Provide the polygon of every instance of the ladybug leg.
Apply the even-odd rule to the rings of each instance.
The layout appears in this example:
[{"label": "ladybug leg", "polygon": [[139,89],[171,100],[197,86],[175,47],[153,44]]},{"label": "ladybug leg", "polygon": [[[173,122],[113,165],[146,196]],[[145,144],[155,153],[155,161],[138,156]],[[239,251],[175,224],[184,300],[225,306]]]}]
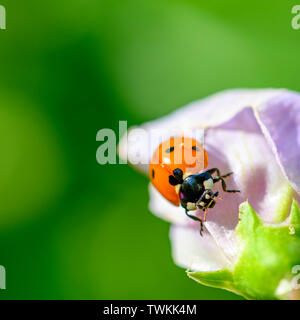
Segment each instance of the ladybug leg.
[{"label": "ladybug leg", "polygon": [[201,219],[195,216],[189,214],[187,210],[185,210],[185,213],[187,216],[195,221],[199,221],[200,223],[200,235],[202,236],[203,227],[203,223]]},{"label": "ladybug leg", "polygon": [[226,174],[228,175],[213,178],[213,182],[215,183],[219,181],[221,181],[222,185],[222,188],[224,192],[232,193],[236,193],[241,191],[239,190],[227,190],[227,188],[224,178],[225,177],[231,174],[233,173],[230,173],[230,174]]},{"label": "ladybug leg", "polygon": [[196,205],[199,209],[203,209],[204,204],[205,203],[202,203],[203,205],[200,205],[201,202],[203,202],[204,199],[206,194],[209,192],[207,191],[203,192],[203,193],[199,199],[196,203]]},{"label": "ladybug leg", "polygon": [[217,200],[223,200],[223,197],[219,196],[219,192],[216,192],[214,195],[214,199]]},{"label": "ladybug leg", "polygon": [[208,208],[205,208],[204,213],[203,223],[204,222],[206,222],[206,219]]},{"label": "ladybug leg", "polygon": [[221,174],[219,169],[217,168],[213,168],[206,171],[206,172],[212,175],[212,174],[217,173],[217,176],[214,178],[227,178],[229,176],[233,174],[233,172],[229,172],[228,174],[222,175]]},{"label": "ladybug leg", "polygon": [[211,175],[215,173],[217,173],[218,178],[220,175],[221,177],[220,170],[217,168],[213,168],[206,171],[206,172],[210,174]]},{"label": "ladybug leg", "polygon": [[228,174],[220,176],[222,177],[220,178],[225,178],[233,174],[233,172],[229,172]]}]

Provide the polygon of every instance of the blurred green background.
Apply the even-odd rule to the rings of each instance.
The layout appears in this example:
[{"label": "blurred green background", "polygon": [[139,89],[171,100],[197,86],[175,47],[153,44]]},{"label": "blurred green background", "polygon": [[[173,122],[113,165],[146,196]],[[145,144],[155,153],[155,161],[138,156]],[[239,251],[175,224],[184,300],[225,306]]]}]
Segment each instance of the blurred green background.
[{"label": "blurred green background", "polygon": [[33,0],[19,1],[1,0],[7,11],[7,31],[0,30],[0,56],[1,66],[0,89],[0,264],[5,266],[7,274],[7,290],[0,290],[0,299],[239,299],[235,294],[201,286],[186,277],[185,272],[173,264],[168,236],[169,225],[152,215],[148,210],[147,178],[138,174],[127,165],[112,165],[100,166],[96,161],[96,132],[102,128],[118,129],[118,120],[127,120],[130,126],[164,115],[189,102],[227,88],[251,87],[285,87],[300,91],[299,73],[300,32],[291,28],[292,6],[300,2],[287,0],[242,2],[237,0],[202,1],[184,0],[53,0],[49,2]]}]

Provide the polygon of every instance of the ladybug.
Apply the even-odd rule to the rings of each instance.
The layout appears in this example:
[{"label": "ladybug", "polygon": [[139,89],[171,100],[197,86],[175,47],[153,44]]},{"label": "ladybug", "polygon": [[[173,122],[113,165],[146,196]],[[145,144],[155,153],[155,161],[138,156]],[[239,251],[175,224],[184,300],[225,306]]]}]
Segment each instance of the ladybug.
[{"label": "ladybug", "polygon": [[[213,191],[214,184],[221,181],[223,191],[231,193],[241,192],[238,190],[227,190],[226,184],[224,179],[234,173],[231,172],[222,176],[218,167],[203,171],[208,165],[208,156],[206,151],[198,141],[194,139],[185,137],[173,137],[160,144],[153,154],[149,168],[149,173],[150,179],[155,188],[170,202],[176,206],[181,205],[185,210],[185,214],[192,219],[200,222],[200,235],[202,235],[203,228],[203,224],[206,220],[206,216],[208,209],[214,207],[217,199],[222,199],[218,196],[218,192]],[[199,210],[205,211],[203,221],[201,219],[196,216],[190,214],[189,211]]]}]

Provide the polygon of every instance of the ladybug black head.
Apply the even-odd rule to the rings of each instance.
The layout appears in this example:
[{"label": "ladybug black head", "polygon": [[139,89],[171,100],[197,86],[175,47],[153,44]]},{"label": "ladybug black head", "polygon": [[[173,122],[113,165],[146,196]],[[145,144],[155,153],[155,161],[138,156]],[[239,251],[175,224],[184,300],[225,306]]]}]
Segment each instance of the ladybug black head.
[{"label": "ladybug black head", "polygon": [[183,182],[183,173],[181,169],[177,168],[174,170],[173,171],[173,175],[170,175],[169,178],[169,183],[174,186],[179,185],[177,184],[182,184]]}]

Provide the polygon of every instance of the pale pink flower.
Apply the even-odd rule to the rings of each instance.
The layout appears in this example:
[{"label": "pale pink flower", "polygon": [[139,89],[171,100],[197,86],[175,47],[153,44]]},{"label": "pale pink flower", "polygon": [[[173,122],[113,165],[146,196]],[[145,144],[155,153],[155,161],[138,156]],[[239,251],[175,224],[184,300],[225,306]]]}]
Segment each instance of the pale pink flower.
[{"label": "pale pink flower", "polygon": [[[173,257],[176,264],[193,271],[214,271],[234,268],[240,253],[240,245],[235,234],[235,229],[238,223],[239,209],[240,204],[248,200],[250,204],[265,223],[272,224],[281,223],[288,217],[293,199],[299,201],[300,181],[300,94],[286,90],[270,89],[262,90],[228,90],[191,104],[163,118],[145,124],[140,127],[148,131],[155,129],[167,129],[171,136],[176,132],[179,136],[185,129],[204,129],[204,146],[209,156],[209,164],[207,169],[217,167],[223,174],[233,171],[234,175],[227,179],[228,188],[241,190],[240,194],[224,194],[220,186],[216,188],[225,199],[218,200],[216,206],[208,211],[203,237],[199,237],[199,224],[186,217],[183,208],[174,206],[167,201],[150,184],[150,210],[155,214],[171,223],[170,237],[172,244]],[[148,164],[155,146],[149,151],[146,147],[150,139],[146,135],[141,139],[133,143],[125,144],[124,140],[120,142],[119,150],[120,156],[130,155],[138,151]],[[147,175],[147,164],[136,166]],[[197,214],[201,215],[200,210]]]}]

